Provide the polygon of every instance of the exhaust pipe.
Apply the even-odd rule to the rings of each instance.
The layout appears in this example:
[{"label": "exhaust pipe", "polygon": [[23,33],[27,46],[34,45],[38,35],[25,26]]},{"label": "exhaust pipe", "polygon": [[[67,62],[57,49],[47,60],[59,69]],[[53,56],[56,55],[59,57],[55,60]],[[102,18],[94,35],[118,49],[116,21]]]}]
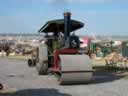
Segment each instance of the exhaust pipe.
[{"label": "exhaust pipe", "polygon": [[65,12],[64,15],[64,36],[66,40],[70,35],[71,23],[71,13],[69,12]]}]

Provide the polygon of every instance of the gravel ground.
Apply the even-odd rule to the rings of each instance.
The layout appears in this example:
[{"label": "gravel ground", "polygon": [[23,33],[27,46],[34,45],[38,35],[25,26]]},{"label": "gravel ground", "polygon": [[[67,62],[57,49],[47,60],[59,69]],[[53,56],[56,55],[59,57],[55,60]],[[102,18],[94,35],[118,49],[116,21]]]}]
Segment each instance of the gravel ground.
[{"label": "gravel ground", "polygon": [[57,80],[56,79],[53,75],[39,76],[38,76],[36,71],[35,68],[28,68],[27,63],[28,62],[17,60],[13,60],[2,58],[0,58],[0,82],[4,83],[5,89],[10,88],[14,88],[18,91],[14,92],[8,93],[0,93],[0,96],[128,96],[128,78],[123,76],[124,75],[116,75],[111,73],[101,72],[94,73],[94,79],[90,84],[74,85],[69,85],[61,86],[57,84]]}]

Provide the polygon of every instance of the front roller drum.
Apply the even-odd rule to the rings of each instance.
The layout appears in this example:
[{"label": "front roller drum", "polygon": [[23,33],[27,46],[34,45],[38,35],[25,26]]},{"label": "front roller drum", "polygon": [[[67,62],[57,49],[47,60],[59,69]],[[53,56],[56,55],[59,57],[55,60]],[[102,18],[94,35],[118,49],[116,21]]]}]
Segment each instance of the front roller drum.
[{"label": "front roller drum", "polygon": [[59,80],[59,84],[79,84],[88,83],[92,80],[92,76],[93,74],[91,61],[88,55],[60,55],[60,59],[61,61],[60,66],[61,72]]}]

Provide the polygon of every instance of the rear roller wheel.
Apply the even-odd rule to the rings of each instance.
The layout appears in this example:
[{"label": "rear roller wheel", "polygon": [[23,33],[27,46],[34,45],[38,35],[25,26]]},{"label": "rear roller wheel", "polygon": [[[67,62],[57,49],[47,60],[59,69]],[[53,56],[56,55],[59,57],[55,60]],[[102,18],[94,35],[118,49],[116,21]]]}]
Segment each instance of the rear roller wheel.
[{"label": "rear roller wheel", "polygon": [[48,64],[47,63],[41,64],[43,63],[37,63],[39,64],[35,64],[37,65],[36,68],[39,75],[47,75],[48,69]]}]

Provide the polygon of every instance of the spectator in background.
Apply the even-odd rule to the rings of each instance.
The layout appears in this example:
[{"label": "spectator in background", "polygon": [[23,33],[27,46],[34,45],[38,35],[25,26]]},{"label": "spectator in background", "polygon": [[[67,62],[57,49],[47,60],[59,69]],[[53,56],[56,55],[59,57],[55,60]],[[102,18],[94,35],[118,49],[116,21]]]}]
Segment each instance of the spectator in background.
[{"label": "spectator in background", "polygon": [[99,46],[96,50],[96,56],[99,57],[103,57],[104,56],[103,52],[102,52],[100,47]]}]

